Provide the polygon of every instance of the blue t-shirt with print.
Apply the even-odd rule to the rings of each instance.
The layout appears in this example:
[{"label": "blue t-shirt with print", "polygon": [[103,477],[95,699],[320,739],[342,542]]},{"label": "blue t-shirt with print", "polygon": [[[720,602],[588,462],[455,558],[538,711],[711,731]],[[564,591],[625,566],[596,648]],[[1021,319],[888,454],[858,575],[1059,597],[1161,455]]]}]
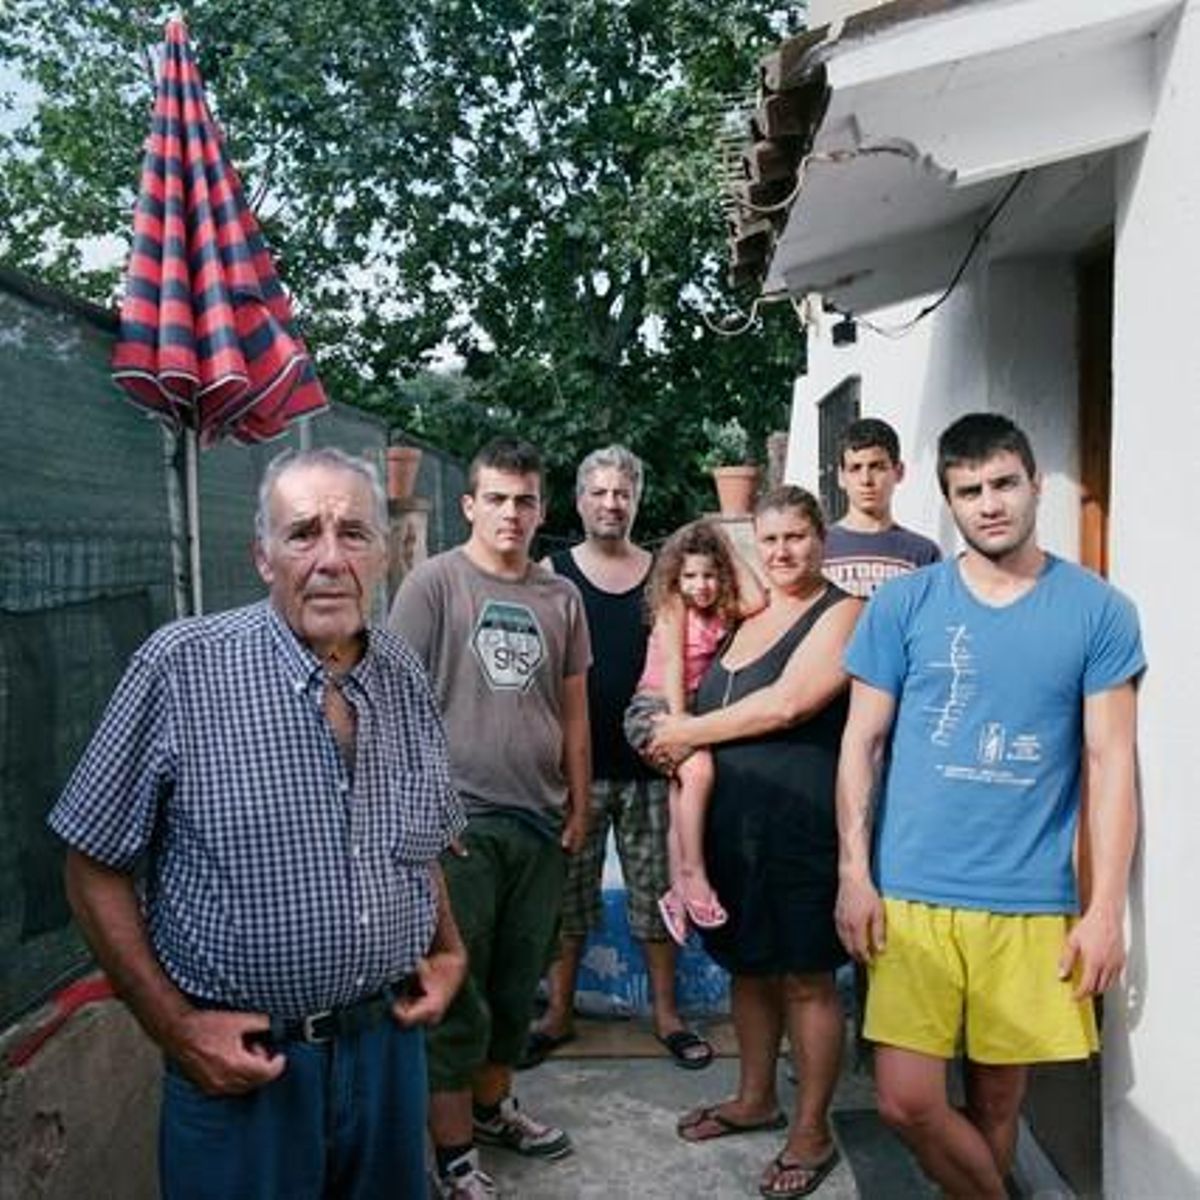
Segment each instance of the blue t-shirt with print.
[{"label": "blue t-shirt with print", "polygon": [[1014,602],[998,607],[982,603],[964,584],[955,559],[885,584],[866,608],[844,657],[848,673],[897,699],[888,766],[876,822],[875,874],[883,895],[943,905],[1006,912],[1073,912],[1078,908],[1072,853],[1078,811],[1084,698],[1132,679],[1145,667],[1136,611],[1129,600],[1090,571],[1049,554],[1034,586]]}]

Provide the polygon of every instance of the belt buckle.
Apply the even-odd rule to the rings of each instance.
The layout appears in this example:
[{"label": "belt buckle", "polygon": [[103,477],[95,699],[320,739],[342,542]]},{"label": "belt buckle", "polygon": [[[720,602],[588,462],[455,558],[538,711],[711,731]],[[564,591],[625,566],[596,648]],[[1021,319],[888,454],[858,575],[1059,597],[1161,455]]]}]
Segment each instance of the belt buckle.
[{"label": "belt buckle", "polygon": [[321,1012],[304,1016],[301,1021],[302,1040],[311,1044],[318,1044],[330,1041],[335,1035],[335,1015],[332,1009]]}]

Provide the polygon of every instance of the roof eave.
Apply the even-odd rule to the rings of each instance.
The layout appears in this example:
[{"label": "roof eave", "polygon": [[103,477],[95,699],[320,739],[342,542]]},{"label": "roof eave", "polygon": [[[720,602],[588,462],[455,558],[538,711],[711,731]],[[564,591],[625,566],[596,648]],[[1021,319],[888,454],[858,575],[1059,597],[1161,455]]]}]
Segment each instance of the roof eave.
[{"label": "roof eave", "polygon": [[1145,134],[1156,104],[1156,37],[1180,5],[1177,0],[1034,0],[899,0],[848,19],[840,31],[823,28],[783,44],[763,65],[764,99],[805,88],[811,132],[803,147],[792,146],[794,188],[763,259],[763,291],[828,291],[856,310],[929,290],[950,277],[973,228],[1017,173],[1087,160]]}]

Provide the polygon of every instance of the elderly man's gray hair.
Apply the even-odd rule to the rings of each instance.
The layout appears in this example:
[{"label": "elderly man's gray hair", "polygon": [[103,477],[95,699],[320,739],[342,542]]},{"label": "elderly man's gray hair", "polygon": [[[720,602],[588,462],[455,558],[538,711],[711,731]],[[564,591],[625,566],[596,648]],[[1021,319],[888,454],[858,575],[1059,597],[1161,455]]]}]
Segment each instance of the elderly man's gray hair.
[{"label": "elderly man's gray hair", "polygon": [[254,527],[257,540],[265,543],[272,533],[270,507],[270,500],[277,482],[282,474],[295,468],[324,467],[356,475],[369,485],[373,501],[373,525],[379,536],[386,536],[388,529],[388,515],[387,500],[377,468],[368,458],[351,455],[333,446],[301,451],[287,449],[278,454],[268,463],[259,487]]},{"label": "elderly man's gray hair", "polygon": [[613,444],[606,447],[592,451],[578,465],[576,480],[576,497],[582,495],[587,487],[588,477],[597,470],[608,468],[616,469],[628,478],[635,506],[640,500],[643,483],[643,463],[632,451],[620,444]]}]

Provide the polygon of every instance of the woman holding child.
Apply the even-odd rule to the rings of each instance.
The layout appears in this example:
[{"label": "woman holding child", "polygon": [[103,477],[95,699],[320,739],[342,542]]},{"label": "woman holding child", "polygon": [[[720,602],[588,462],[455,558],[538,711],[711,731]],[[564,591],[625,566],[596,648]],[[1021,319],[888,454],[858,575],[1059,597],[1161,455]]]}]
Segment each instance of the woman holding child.
[{"label": "woman holding child", "polygon": [[825,524],[817,501],[801,488],[785,486],[766,494],[755,510],[755,535],[767,582],[768,605],[743,621],[699,687],[694,716],[673,715],[659,719],[651,749],[661,762],[676,761],[696,747],[710,747],[715,761],[715,780],[703,843],[709,883],[728,917],[721,925],[701,930],[707,951],[732,974],[732,1011],[740,1058],[738,1094],[724,1102],[694,1110],[680,1119],[678,1132],[687,1141],[702,1141],[752,1130],[783,1129],[787,1122],[776,1101],[776,1063],[784,1030],[793,1048],[799,1082],[796,1110],[784,1148],[766,1168],[759,1191],[766,1197],[798,1197],[813,1191],[838,1161],[827,1116],[841,1061],[844,1022],[833,973],[846,959],[832,920],[837,888],[837,835],[833,796],[838,750],[846,712],[848,679],[841,658],[863,605],[821,576]]}]

